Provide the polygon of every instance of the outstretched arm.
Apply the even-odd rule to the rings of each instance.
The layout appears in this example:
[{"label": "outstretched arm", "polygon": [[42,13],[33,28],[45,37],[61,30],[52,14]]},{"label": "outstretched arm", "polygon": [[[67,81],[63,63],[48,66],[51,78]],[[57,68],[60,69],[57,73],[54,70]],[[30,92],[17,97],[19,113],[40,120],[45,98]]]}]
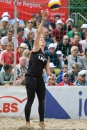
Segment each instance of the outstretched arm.
[{"label": "outstretched arm", "polygon": [[42,30],[42,28],[46,19],[47,19],[47,13],[48,12],[44,11],[42,13],[42,20],[40,24],[38,29],[37,34],[33,47],[33,51],[38,51],[39,49],[39,41],[41,36]]}]

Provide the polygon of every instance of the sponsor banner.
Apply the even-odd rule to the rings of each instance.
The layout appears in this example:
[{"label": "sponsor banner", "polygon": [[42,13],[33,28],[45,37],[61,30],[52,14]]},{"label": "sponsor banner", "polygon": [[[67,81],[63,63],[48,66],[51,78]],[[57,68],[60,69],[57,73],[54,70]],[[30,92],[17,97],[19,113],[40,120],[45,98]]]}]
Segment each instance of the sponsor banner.
[{"label": "sponsor banner", "polygon": [[[53,10],[55,11],[51,10],[48,6],[48,2],[51,0],[44,0],[46,1],[38,0],[17,0],[17,9],[19,13],[19,19],[22,19],[26,21],[32,17],[34,13],[39,13],[41,9],[46,10],[48,11],[49,17],[51,21],[53,20],[53,16],[56,14],[59,14],[60,15],[62,20],[63,20],[64,23],[68,17],[68,0],[61,0],[61,5],[58,10]],[[8,12],[10,14],[11,18],[15,17],[13,16],[14,8],[14,0],[0,0],[0,17],[2,16],[3,12]]]},{"label": "sponsor banner", "polygon": [[[87,87],[85,86],[81,86],[81,87],[76,86],[70,87],[71,86],[64,87],[66,86],[61,87],[53,86],[47,86],[46,89],[45,110],[45,118],[49,118],[64,119],[87,119]],[[8,87],[0,86],[0,116],[20,116],[24,117],[24,110],[27,99],[26,91],[25,87]],[[32,106],[31,117],[36,118],[38,118],[39,117],[38,112],[38,100],[36,95],[35,98],[34,102]]]}]

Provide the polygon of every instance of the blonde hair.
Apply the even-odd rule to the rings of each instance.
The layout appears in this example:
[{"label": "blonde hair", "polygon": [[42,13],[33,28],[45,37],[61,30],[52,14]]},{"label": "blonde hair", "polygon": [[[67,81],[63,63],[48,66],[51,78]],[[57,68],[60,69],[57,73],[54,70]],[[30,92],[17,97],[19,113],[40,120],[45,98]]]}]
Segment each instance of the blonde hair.
[{"label": "blonde hair", "polygon": [[68,66],[64,64],[62,67],[62,70],[64,68],[68,68]]},{"label": "blonde hair", "polygon": [[31,31],[27,34],[27,38],[29,39],[31,34],[35,34],[33,33],[35,32]]},{"label": "blonde hair", "polygon": [[30,56],[30,51],[27,49],[25,49],[23,53],[23,57],[29,58]]},{"label": "blonde hair", "polygon": [[73,63],[72,68],[79,68],[78,64],[74,64]]},{"label": "blonde hair", "polygon": [[72,48],[71,46],[71,51],[72,53],[75,49],[78,50],[78,47],[77,46],[73,46]]}]

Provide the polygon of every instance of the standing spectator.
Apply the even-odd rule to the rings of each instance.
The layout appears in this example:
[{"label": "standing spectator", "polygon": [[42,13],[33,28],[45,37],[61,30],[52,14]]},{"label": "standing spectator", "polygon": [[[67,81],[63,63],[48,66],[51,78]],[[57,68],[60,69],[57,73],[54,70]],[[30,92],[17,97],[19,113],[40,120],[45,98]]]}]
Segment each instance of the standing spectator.
[{"label": "standing spectator", "polygon": [[73,86],[75,85],[71,82],[69,82],[69,77],[68,73],[63,73],[62,77],[63,81],[58,84],[58,86]]},{"label": "standing spectator", "polygon": [[20,46],[20,44],[24,42],[24,38],[23,37],[24,33],[24,29],[20,27],[17,29],[17,34],[18,46]]},{"label": "standing spectator", "polygon": [[29,20],[28,20],[26,28],[24,30],[24,38],[27,39],[27,34],[31,31],[35,32],[34,33],[34,39],[35,39],[37,31],[34,27],[33,29],[33,20],[31,19]]},{"label": "standing spectator", "polygon": [[63,65],[60,72],[57,77],[57,83],[58,83],[62,82],[62,77],[63,73],[66,73],[68,69],[68,66],[67,65]]},{"label": "standing spectator", "polygon": [[52,30],[51,36],[54,42],[54,43],[58,43],[62,41],[64,35],[66,35],[66,31],[65,31],[62,29],[63,23],[61,20],[58,20],[56,23],[56,28]]},{"label": "standing spectator", "polygon": [[74,35],[76,35],[76,34],[80,36],[81,39],[82,37],[81,32],[78,31],[78,26],[77,25],[73,25],[72,30],[67,33],[67,34],[69,37],[71,42],[73,42]]},{"label": "standing spectator", "polygon": [[27,39],[23,42],[27,44],[25,45],[27,45],[29,50],[32,50],[34,42],[34,33],[35,32],[31,31],[27,34]]},{"label": "standing spectator", "polygon": [[68,56],[71,52],[70,53],[71,45],[69,43],[69,37],[66,35],[63,36],[63,41],[58,44],[57,43],[56,51],[60,50],[63,54],[63,59],[65,64],[67,64]]},{"label": "standing spectator", "polygon": [[78,74],[78,78],[74,83],[74,85],[79,86],[87,86],[86,76],[87,72],[86,70],[81,70]]},{"label": "standing spectator", "polygon": [[53,39],[49,37],[49,29],[47,28],[43,28],[43,30],[42,34],[45,40],[46,44],[45,50],[49,48],[48,47],[50,43],[54,43]]},{"label": "standing spectator", "polygon": [[11,65],[7,64],[6,63],[0,73],[0,84],[3,85],[7,84],[12,85],[13,83],[13,81],[14,77],[13,79],[12,69]]},{"label": "standing spectator", "polygon": [[79,68],[79,70],[85,69],[84,68],[84,64],[83,66],[82,60],[80,56],[78,56],[78,47],[77,46],[73,46],[71,49],[71,55],[68,56],[68,71],[71,72],[72,70],[72,64],[77,63]]},{"label": "standing spectator", "polygon": [[56,28],[56,22],[60,19],[60,15],[56,14],[54,17],[54,20],[51,24],[51,25],[53,29]]},{"label": "standing spectator", "polygon": [[12,38],[13,32],[12,30],[8,30],[7,35],[7,36],[2,37],[1,40],[1,45],[3,46],[10,42],[10,43],[14,43],[14,45],[16,41],[16,47],[18,47],[18,40],[13,37]]},{"label": "standing spectator", "polygon": [[6,51],[3,52],[1,56],[1,60],[3,60],[4,64],[8,64],[13,65],[14,61],[14,52],[12,50],[12,45],[13,44],[9,43],[7,45]]}]

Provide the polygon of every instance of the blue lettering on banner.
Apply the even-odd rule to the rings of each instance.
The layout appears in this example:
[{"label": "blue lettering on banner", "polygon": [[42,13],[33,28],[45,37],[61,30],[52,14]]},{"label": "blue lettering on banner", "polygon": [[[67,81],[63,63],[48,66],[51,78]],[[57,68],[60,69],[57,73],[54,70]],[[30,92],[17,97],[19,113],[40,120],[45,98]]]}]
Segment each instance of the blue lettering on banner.
[{"label": "blue lettering on banner", "polygon": [[[79,117],[83,116],[82,115],[82,101],[83,103],[82,98],[80,98],[79,101]],[[84,113],[86,117],[87,115],[87,99],[85,99],[84,104]],[[79,95],[82,96],[82,91],[79,91]]]}]

